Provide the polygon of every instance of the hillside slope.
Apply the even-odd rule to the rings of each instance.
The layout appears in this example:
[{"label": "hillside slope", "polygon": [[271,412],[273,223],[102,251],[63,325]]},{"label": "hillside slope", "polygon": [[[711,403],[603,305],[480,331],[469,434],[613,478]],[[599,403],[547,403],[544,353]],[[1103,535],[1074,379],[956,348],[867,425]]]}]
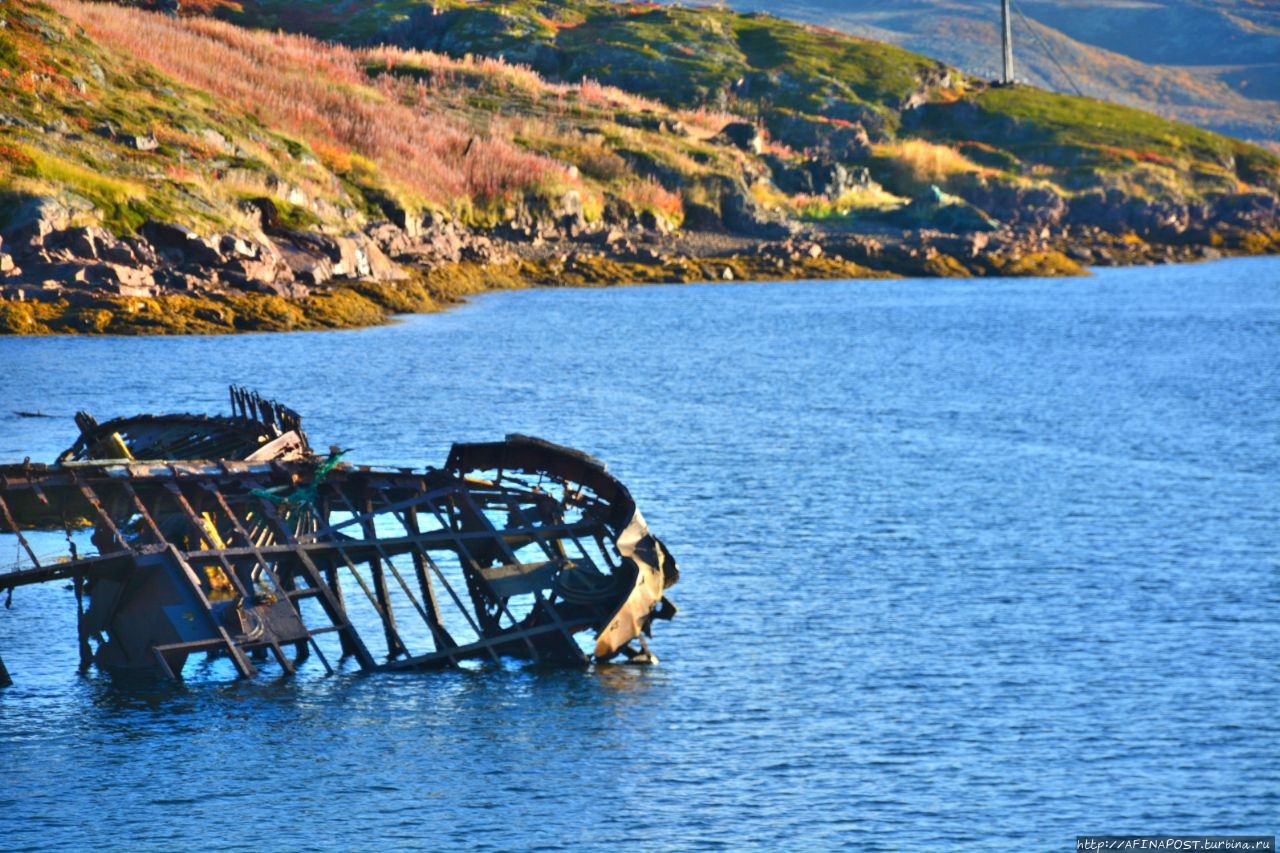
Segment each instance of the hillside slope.
[{"label": "hillside slope", "polygon": [[[776,139],[796,150],[818,151],[837,160],[871,164],[874,177],[896,192],[911,193],[921,187],[894,179],[895,143],[916,135],[971,156],[975,164],[952,160],[953,172],[1000,181],[1047,181],[1065,193],[1122,189],[1126,194],[1161,200],[1197,199],[1253,186],[1273,193],[1277,187],[1277,158],[1247,144],[1121,106],[1049,93],[1032,87],[994,88],[937,62],[882,43],[848,37],[763,15],[743,15],[717,8],[691,9],[597,2],[543,4],[478,2],[418,9],[383,35],[415,47],[457,55],[478,52],[527,63],[554,79],[593,77],[678,106],[730,110],[762,121]],[[944,188],[962,190],[964,180]]]},{"label": "hillside slope", "polygon": [[[796,150],[822,149],[842,162],[868,156],[868,145],[891,142],[920,122],[919,107],[929,106],[928,138],[951,145],[998,140],[990,129],[1005,124],[998,112],[1009,110],[1009,119],[1024,127],[1033,115],[1054,118],[1040,129],[1039,142],[1054,151],[1033,151],[1015,138],[1014,160],[1027,167],[1011,170],[1023,177],[1039,175],[1073,191],[1088,188],[1087,168],[1096,168],[1095,187],[1111,189],[1117,150],[1120,165],[1144,164],[1123,183],[1160,198],[1234,191],[1240,183],[1273,186],[1274,159],[1244,145],[1136,111],[1085,100],[1065,100],[1030,87],[1018,87],[997,97],[985,95],[988,85],[939,62],[881,43],[797,24],[768,15],[742,15],[721,7],[691,8],[584,0],[550,3],[440,0],[429,5],[415,1],[344,4],[344,22],[312,14],[328,5],[302,0],[247,0],[233,16],[255,26],[284,22],[329,39],[384,41],[459,57],[478,53],[528,65],[548,78],[569,81],[593,78],[678,107],[726,110],[763,122],[775,138]],[[934,121],[941,106],[979,103],[983,107],[972,114],[991,120],[971,133],[957,121]],[[1152,163],[1171,167],[1169,172],[1150,174]],[[1126,148],[1138,149],[1132,158],[1121,153]]]},{"label": "hillside slope", "polygon": [[489,2],[350,0],[340,20],[330,5],[309,0],[250,0],[236,9],[209,7],[259,25],[284,20],[319,37],[398,42],[398,46],[359,47],[110,5],[16,0],[0,12],[0,330],[199,331],[336,326],[378,322],[386,311],[419,310],[477,288],[512,285],[799,276],[1027,274],[1076,270],[1075,264],[1182,259],[1280,249],[1280,158],[1247,143],[1121,106],[1022,87],[998,87],[901,48],[761,15],[591,0]]},{"label": "hillside slope", "polygon": [[[1108,0],[1020,0],[1013,22],[1016,73],[1019,81],[1061,92],[1074,92],[1139,108],[1235,136],[1280,147],[1280,6],[1251,0],[1147,0],[1137,3]],[[891,4],[864,0],[734,0],[728,4],[739,11],[763,11],[891,43],[937,58],[986,80],[1000,76],[999,4],[993,0],[900,0]]]},{"label": "hillside slope", "polygon": [[[682,217],[681,201],[614,152],[631,148],[665,160],[691,183],[740,175],[742,152],[707,140],[725,123],[722,117],[678,114],[599,85],[552,86],[527,70],[493,60],[458,60],[391,49],[355,51],[297,37],[251,32],[208,19],[179,20],[147,12],[67,1],[51,6],[23,2],[6,5],[0,35],[0,297],[84,303],[68,323],[99,331],[106,321],[85,293],[147,298],[170,292],[255,294],[252,304],[230,301],[227,315],[189,325],[263,328],[345,324],[352,310],[360,323],[380,316],[377,305],[334,298],[327,284],[334,280],[403,281],[405,264],[502,260],[502,247],[473,234],[497,226],[525,229],[534,223],[633,218],[671,229]],[[398,284],[411,295],[365,292],[400,310],[430,305],[429,293]],[[682,131],[679,135],[619,120],[642,112]],[[302,310],[285,307],[280,298],[302,300]],[[280,316],[249,316],[255,306]]]}]

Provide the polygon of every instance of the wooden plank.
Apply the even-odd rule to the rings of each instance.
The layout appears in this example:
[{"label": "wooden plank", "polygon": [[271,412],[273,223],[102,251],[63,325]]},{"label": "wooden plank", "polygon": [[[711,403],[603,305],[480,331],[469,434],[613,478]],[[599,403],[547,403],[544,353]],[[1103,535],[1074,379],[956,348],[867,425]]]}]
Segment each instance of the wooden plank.
[{"label": "wooden plank", "polygon": [[478,569],[479,573],[496,596],[504,599],[523,594],[533,594],[544,587],[550,587],[561,565],[558,561],[544,561],[537,563],[520,563],[508,564]]},{"label": "wooden plank", "polygon": [[[411,553],[419,586],[427,606],[427,612],[423,615],[432,634],[438,651],[448,650],[458,645],[441,622],[439,605],[431,578],[426,556],[418,549],[413,549]],[[406,508],[404,523],[411,536],[417,536],[420,532],[416,505]]]},{"label": "wooden plank", "polygon": [[0,517],[2,517],[8,526],[9,530],[15,534],[19,542],[30,558],[34,567],[38,569],[42,568],[40,561],[19,528],[2,495],[0,495]]},{"label": "wooden plank", "polygon": [[313,587],[324,587],[327,593],[320,598],[322,606],[333,624],[340,627],[350,643],[353,651],[363,670],[370,671],[378,669],[378,665],[349,619],[344,608],[340,607],[328,589],[324,586],[325,582],[318,568],[305,549],[295,547],[297,542],[292,532],[269,501],[263,501],[260,507],[264,518],[268,520],[283,539],[295,546],[293,553],[297,556],[299,565],[305,570],[308,581]]}]

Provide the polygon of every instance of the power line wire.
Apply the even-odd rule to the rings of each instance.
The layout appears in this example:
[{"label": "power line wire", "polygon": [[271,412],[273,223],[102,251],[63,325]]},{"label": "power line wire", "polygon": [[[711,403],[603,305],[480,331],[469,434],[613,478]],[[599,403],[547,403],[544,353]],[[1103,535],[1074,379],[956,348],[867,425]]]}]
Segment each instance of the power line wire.
[{"label": "power line wire", "polygon": [[1046,56],[1053,62],[1062,73],[1062,75],[1080,97],[1084,97],[1084,92],[1080,91],[1080,87],[1075,85],[1075,79],[1071,77],[1071,73],[1057,59],[1052,50],[1048,49],[1048,45],[1041,37],[1025,14],[1023,14],[1023,8],[1018,4],[1018,0],[1014,0],[1014,9],[1032,35],[1036,40]]}]

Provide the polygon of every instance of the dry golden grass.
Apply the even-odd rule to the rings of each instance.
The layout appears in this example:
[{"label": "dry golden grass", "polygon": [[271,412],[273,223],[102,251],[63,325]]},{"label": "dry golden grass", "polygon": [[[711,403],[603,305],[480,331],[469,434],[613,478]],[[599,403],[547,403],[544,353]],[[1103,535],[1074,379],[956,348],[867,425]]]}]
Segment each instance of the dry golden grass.
[{"label": "dry golden grass", "polygon": [[921,191],[931,185],[945,186],[949,179],[958,175],[984,172],[983,168],[953,148],[917,139],[909,139],[876,147],[875,155],[889,167],[895,179],[894,183],[913,192]]},{"label": "dry golden grass", "polygon": [[801,218],[813,220],[833,220],[872,211],[889,211],[904,205],[909,200],[890,193],[877,184],[868,187],[854,189],[835,199],[830,199],[824,196],[796,196],[791,199],[792,208]]}]

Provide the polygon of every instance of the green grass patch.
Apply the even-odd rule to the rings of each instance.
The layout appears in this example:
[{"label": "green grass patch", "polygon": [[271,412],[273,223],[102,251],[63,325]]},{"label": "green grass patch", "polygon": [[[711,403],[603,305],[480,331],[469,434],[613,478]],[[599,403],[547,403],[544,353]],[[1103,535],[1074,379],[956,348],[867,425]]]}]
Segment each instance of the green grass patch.
[{"label": "green grass patch", "polygon": [[0,33],[0,66],[12,69],[18,67],[20,62],[20,57],[17,47],[7,35]]},{"label": "green grass patch", "polygon": [[735,31],[738,42],[753,70],[784,72],[800,92],[807,90],[806,101],[834,96],[865,103],[899,102],[918,87],[921,78],[936,65],[924,57],[893,46],[806,27],[779,19],[759,16],[740,16],[735,19]]},{"label": "green grass patch", "polygon": [[94,169],[50,152],[21,144],[19,148],[30,161],[18,170],[25,176],[50,183],[91,201],[101,214],[104,227],[119,235],[131,234],[144,222],[163,213],[164,206],[156,203],[152,193],[142,184],[125,178],[112,176],[106,169]]},{"label": "green grass patch", "polygon": [[[1015,161],[1002,162],[1001,153],[1032,167],[1045,166],[1067,177],[1073,171],[1118,173],[1136,169],[1164,168],[1181,176],[1174,191],[1199,189],[1185,177],[1194,169],[1207,176],[1234,177],[1259,186],[1280,182],[1280,158],[1252,145],[1136,109],[1110,103],[1018,86],[992,88],[950,104],[930,104],[922,109],[918,131],[933,140],[962,142],[966,153],[997,168],[1013,167]],[[1089,183],[1085,175],[1078,175],[1067,184]]]}]

